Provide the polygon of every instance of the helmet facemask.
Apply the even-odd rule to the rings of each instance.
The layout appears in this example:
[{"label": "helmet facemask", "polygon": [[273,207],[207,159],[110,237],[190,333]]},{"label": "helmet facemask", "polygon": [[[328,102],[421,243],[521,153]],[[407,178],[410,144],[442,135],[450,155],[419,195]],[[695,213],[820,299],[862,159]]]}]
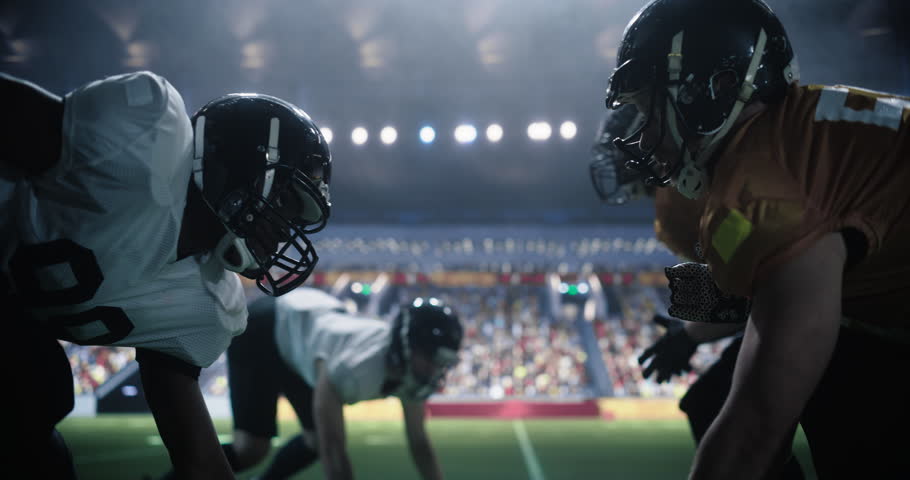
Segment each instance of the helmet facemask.
[{"label": "helmet facemask", "polygon": [[[271,296],[280,296],[299,286],[312,272],[318,260],[313,246],[306,234],[316,232],[324,228],[330,212],[327,178],[313,180],[297,167],[294,162],[279,162],[281,154],[278,145],[279,118],[272,117],[269,123],[268,144],[257,148],[264,159],[259,170],[248,170],[250,181],[222,194],[218,200],[212,200],[204,194],[203,198],[225,227],[225,233],[214,248],[213,253],[226,269],[254,280],[262,291]],[[196,118],[194,169],[193,179],[197,187],[204,192],[203,173],[206,117],[202,115]],[[207,183],[215,182],[217,189],[218,177],[214,175]]]},{"label": "helmet facemask", "polygon": [[626,27],[618,56],[618,67],[611,76],[607,93],[607,108],[615,108],[635,97],[642,103],[649,95],[652,101],[648,109],[647,125],[660,120],[660,137],[670,134],[679,151],[679,157],[674,163],[663,159],[663,170],[651,168],[653,151],[635,153],[631,147],[642,132],[636,132],[616,145],[628,149],[637,158],[630,166],[639,168],[650,177],[649,184],[666,185],[671,181],[685,197],[696,198],[707,188],[711,157],[739,118],[745,106],[753,102],[776,103],[785,97],[789,85],[798,80],[799,74],[795,56],[783,26],[762,0],[653,0],[639,11]]},{"label": "helmet facemask", "polygon": [[[611,78],[607,98],[607,108],[615,108],[646,88],[650,88],[650,100],[644,125],[626,138],[613,140],[617,147],[633,157],[628,166],[647,174],[645,181],[648,185],[665,186],[676,180],[676,188],[687,198],[697,198],[708,185],[707,163],[722,138],[727,134],[747,103],[751,102],[755,87],[753,81],[762,59],[767,37],[762,28],[754,45],[754,52],[743,79],[736,78],[733,97],[729,94],[731,88],[715,91],[715,81],[719,76],[730,73],[736,76],[736,71],[730,68],[721,68],[699,82],[692,73],[683,79],[683,49],[684,31],[678,32],[672,39],[670,52],[666,56],[666,69],[651,66],[652,75],[645,76],[640,73],[641,67],[631,67],[635,61],[630,60],[616,70]],[[652,157],[668,131],[678,148],[679,158],[663,166]],[[655,120],[660,122],[658,139],[650,149],[642,151],[640,147],[642,134]],[[714,123],[693,122],[692,118],[713,118]],[[622,90],[637,87],[632,90]]]},{"label": "helmet facemask", "polygon": [[634,106],[627,106],[608,115],[604,120],[599,129],[597,138],[591,150],[593,159],[589,166],[589,172],[595,192],[604,203],[610,205],[623,205],[647,194],[647,190],[642,181],[642,173],[627,166],[629,155],[615,145],[614,140],[628,137],[637,129],[644,120],[644,116],[638,113]]},{"label": "helmet facemask", "polygon": [[[228,196],[217,213],[228,228],[215,250],[225,267],[257,282],[259,289],[272,296],[279,296],[297,287],[309,276],[319,259],[307,234],[322,229],[328,216],[328,203],[321,197],[316,186],[298,170],[284,165],[270,167],[275,171],[285,171],[271,176],[287,179],[279,185],[272,185],[269,197],[254,193],[262,190],[253,188],[237,191]],[[311,212],[313,205],[318,209],[315,213]],[[268,172],[263,178],[269,178]]]},{"label": "helmet facemask", "polygon": [[[463,331],[452,310],[435,298],[425,299],[418,298],[409,306],[402,308],[395,320],[389,353],[389,362],[401,374],[399,387],[393,393],[400,398],[423,401],[443,387],[446,375],[459,362],[458,353]],[[439,322],[439,315],[443,315],[451,321]],[[434,332],[430,338],[425,335],[430,331]]]},{"label": "helmet facemask", "polygon": [[[667,133],[667,122],[663,119],[667,117],[665,110],[658,110],[658,106],[662,97],[660,93],[661,86],[655,80],[649,82],[647,88],[649,100],[647,112],[642,112],[644,116],[644,121],[624,137],[614,139],[613,143],[616,148],[631,158],[625,164],[625,169],[638,172],[645,185],[661,187],[667,186],[678,171],[678,163],[666,163],[655,158],[655,154],[662,144]],[[658,133],[656,141],[646,149],[642,148],[642,140],[644,133],[650,129],[654,122],[658,122]],[[624,104],[624,96],[618,96],[612,103],[608,95],[608,105],[616,106]],[[645,89],[638,89],[638,94],[642,93]]]},{"label": "helmet facemask", "polygon": [[[424,400],[444,387],[446,374],[459,362],[457,352],[447,348],[440,348],[433,353],[422,351],[411,351],[407,356],[408,360],[405,364],[405,369],[401,384],[396,393],[398,397]],[[415,366],[418,362],[422,364],[420,368]]]}]

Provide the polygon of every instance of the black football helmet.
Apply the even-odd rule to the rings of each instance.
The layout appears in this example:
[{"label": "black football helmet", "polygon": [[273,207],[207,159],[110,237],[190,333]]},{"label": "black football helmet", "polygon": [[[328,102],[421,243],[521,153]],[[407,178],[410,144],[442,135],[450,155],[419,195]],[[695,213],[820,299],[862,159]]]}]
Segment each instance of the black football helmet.
[{"label": "black football helmet", "polygon": [[609,205],[622,205],[639,197],[645,193],[645,188],[640,173],[636,170],[627,168],[626,164],[631,158],[614,144],[615,139],[625,138],[643,122],[644,118],[633,105],[624,105],[615,110],[608,110],[599,128],[597,136],[591,150],[593,158],[589,166],[590,177],[596,193],[603,202]]},{"label": "black football helmet", "polygon": [[268,95],[240,93],[223,96],[208,103],[193,115],[194,135],[193,181],[207,204],[228,230],[212,252],[227,269],[255,280],[260,289],[272,296],[279,296],[297,287],[310,275],[319,258],[306,234],[321,230],[328,220],[330,211],[329,184],[331,176],[331,158],[327,143],[318,128],[304,111],[285,101]]},{"label": "black football helmet", "polygon": [[[389,359],[392,366],[403,373],[401,384],[395,394],[399,397],[423,401],[444,385],[444,378],[449,369],[458,363],[458,354],[463,336],[463,328],[455,312],[436,298],[417,298],[410,304],[402,307],[393,324],[391,345],[389,351]],[[419,352],[433,363],[432,374],[422,374],[414,370],[412,363],[413,355]]]},{"label": "black football helmet", "polygon": [[[625,29],[617,58],[617,67],[610,78],[606,99],[607,108],[615,108],[627,102],[631,95],[647,94],[650,100],[644,123],[627,137],[615,140],[616,146],[634,157],[629,166],[639,170],[649,184],[665,186],[674,178],[680,193],[695,199],[707,185],[706,165],[718,142],[726,135],[746,104],[756,101],[775,103],[784,97],[789,84],[798,80],[798,68],[790,41],[781,23],[768,6],[761,0],[653,0],[636,14]],[[680,149],[680,159],[660,165],[652,156],[668,130]],[[640,135],[654,121],[660,121],[658,140],[652,149],[645,151],[638,148]],[[696,138],[697,144],[689,145]]]}]

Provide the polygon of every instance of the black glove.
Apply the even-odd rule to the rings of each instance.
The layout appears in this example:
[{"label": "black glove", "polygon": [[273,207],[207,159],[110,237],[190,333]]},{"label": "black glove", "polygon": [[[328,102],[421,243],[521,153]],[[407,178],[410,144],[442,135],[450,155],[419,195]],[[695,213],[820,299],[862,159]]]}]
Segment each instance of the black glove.
[{"label": "black glove", "polygon": [[674,375],[692,370],[689,360],[696,350],[698,343],[691,339],[683,327],[682,321],[655,314],[653,318],[654,322],[667,328],[665,334],[655,343],[644,351],[638,359],[639,364],[643,366],[650,358],[650,362],[642,371],[643,377],[648,378],[652,373],[657,372],[656,382],[661,383],[667,381]]},{"label": "black glove", "polygon": [[668,313],[672,316],[686,321],[716,323],[742,323],[747,321],[751,310],[751,303],[750,299],[727,294],[719,289],[713,279],[708,265],[699,263],[688,262],[665,268],[665,274],[669,281],[669,286],[671,293]]}]

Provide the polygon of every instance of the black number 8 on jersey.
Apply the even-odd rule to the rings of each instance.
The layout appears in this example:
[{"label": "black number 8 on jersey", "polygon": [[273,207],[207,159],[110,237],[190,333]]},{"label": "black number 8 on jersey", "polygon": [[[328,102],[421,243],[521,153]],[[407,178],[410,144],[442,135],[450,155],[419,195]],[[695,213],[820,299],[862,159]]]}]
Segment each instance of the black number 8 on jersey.
[{"label": "black number 8 on jersey", "polygon": [[[9,263],[11,275],[25,307],[41,307],[74,305],[91,300],[103,282],[104,277],[93,251],[68,239],[60,239],[45,243],[19,246]],[[134,327],[124,311],[120,307],[96,306],[85,311],[73,314],[56,315],[49,318],[49,324],[58,338],[79,344],[102,345],[113,343],[126,337]],[[58,279],[52,289],[42,284],[42,279],[54,276],[55,271]]]}]

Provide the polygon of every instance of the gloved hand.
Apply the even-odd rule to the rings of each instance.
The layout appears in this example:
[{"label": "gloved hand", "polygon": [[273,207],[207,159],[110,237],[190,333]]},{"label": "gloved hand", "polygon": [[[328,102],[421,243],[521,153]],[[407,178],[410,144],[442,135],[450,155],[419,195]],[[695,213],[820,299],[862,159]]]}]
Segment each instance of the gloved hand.
[{"label": "gloved hand", "polygon": [[[653,318],[654,322],[667,328],[665,334],[656,342],[644,351],[637,361],[644,367],[642,373],[645,378],[650,377],[652,373],[657,372],[656,381],[660,383],[667,381],[674,375],[678,375],[691,370],[690,359],[699,344],[690,338],[683,327],[682,321],[655,314]],[[645,364],[650,358],[650,362],[646,367]]]},{"label": "gloved hand", "polygon": [[716,323],[742,323],[747,321],[751,310],[751,300],[745,297],[740,297],[724,293],[718,288],[711,275],[708,265],[699,263],[689,262],[665,268],[665,274],[669,281],[669,286],[671,293],[668,313],[672,316],[685,321]]}]

